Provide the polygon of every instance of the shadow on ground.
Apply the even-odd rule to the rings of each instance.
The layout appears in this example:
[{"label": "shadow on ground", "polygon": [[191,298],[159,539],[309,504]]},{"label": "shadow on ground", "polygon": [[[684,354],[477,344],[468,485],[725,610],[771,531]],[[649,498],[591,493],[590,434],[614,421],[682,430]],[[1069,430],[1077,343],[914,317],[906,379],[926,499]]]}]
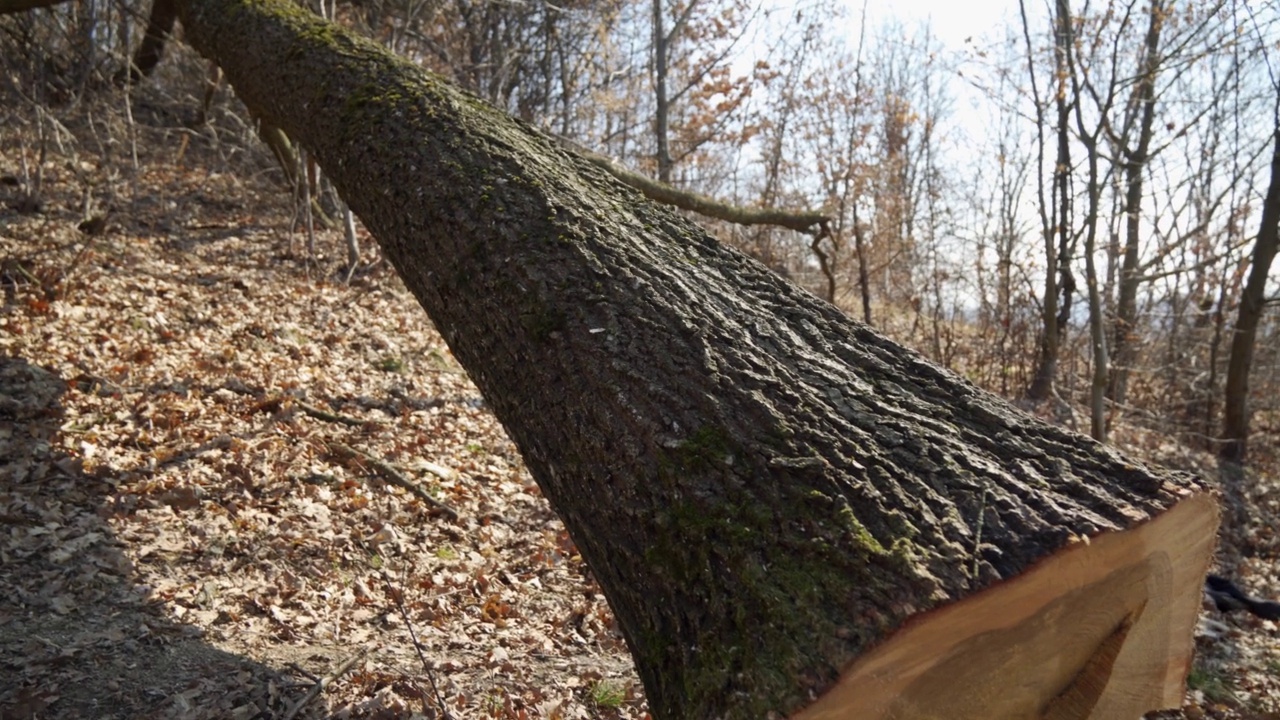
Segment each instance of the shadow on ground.
[{"label": "shadow on ground", "polygon": [[298,683],[288,673],[218,649],[201,640],[201,630],[168,620],[146,586],[140,586],[109,524],[113,505],[111,480],[85,474],[76,460],[52,450],[54,435],[77,431],[63,426],[62,396],[68,391],[103,392],[83,380],[65,379],[20,358],[0,357],[0,607],[0,718],[234,718],[277,717],[288,714],[313,682]]}]

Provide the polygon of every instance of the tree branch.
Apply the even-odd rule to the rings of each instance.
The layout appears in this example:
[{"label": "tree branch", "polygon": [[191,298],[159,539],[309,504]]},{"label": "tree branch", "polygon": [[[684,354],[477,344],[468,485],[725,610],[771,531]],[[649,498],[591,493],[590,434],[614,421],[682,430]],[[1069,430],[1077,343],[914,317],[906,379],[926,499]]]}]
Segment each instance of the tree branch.
[{"label": "tree branch", "polygon": [[743,225],[773,225],[813,235],[820,234],[820,225],[830,222],[830,216],[815,211],[792,211],[776,208],[751,208],[729,204],[697,193],[681,190],[625,168],[609,158],[589,150],[565,138],[555,137],[561,145],[608,172],[620,181],[637,190],[651,200],[727,222]]}]

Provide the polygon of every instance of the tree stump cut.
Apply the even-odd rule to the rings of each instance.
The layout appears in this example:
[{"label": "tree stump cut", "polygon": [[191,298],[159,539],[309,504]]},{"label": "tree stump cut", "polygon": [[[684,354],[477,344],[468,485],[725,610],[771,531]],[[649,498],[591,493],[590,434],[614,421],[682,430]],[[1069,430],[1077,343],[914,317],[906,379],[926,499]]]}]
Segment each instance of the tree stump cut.
[{"label": "tree stump cut", "polygon": [[1022,575],[915,620],[852,664],[833,688],[793,720],[881,720],[919,718],[1042,720],[1137,718],[1150,709],[1180,707],[1193,650],[1191,632],[1201,605],[1200,594],[1217,525],[1218,505],[1211,496],[1198,493],[1153,520],[1132,529],[1078,542],[1047,558]]}]

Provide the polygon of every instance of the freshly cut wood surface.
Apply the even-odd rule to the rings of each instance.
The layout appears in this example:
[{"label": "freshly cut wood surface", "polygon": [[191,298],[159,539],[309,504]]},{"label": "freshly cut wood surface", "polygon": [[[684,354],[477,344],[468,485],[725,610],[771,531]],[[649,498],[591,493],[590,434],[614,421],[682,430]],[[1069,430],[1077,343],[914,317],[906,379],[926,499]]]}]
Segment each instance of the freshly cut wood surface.
[{"label": "freshly cut wood surface", "polygon": [[1106,534],[1073,545],[1043,561],[1032,570],[974,596],[918,618],[850,666],[837,685],[792,720],[901,720],[948,719],[1107,720],[1138,717],[1151,710],[1179,706],[1192,653],[1192,633],[1201,601],[1200,589],[1212,554],[1218,519],[1217,501],[1209,494],[1194,494],[1148,522],[1126,531]]}]

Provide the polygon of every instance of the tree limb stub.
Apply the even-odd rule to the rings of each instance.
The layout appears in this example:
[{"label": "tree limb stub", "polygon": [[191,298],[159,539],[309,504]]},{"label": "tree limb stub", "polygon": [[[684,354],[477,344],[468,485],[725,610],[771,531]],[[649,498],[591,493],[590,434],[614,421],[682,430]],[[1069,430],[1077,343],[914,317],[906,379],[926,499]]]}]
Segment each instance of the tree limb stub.
[{"label": "tree limb stub", "polygon": [[[721,244],[670,208],[653,205],[601,169],[526,126],[371,43],[342,31],[284,0],[178,0],[189,41],[220,65],[244,102],[309,150],[373,234],[507,429],[607,595],[635,659],[654,718],[755,718],[799,713],[812,703],[815,717],[926,718],[930,694],[953,676],[998,681],[1011,656],[1042,670],[1019,692],[968,692],[947,707],[945,718],[1132,717],[1171,703],[1181,689],[1199,592],[1217,521],[1216,504],[1192,476],[1146,469],[1083,437],[1040,423],[885,338]],[[966,626],[974,632],[940,645],[917,641],[925,631],[951,635]]]}]

